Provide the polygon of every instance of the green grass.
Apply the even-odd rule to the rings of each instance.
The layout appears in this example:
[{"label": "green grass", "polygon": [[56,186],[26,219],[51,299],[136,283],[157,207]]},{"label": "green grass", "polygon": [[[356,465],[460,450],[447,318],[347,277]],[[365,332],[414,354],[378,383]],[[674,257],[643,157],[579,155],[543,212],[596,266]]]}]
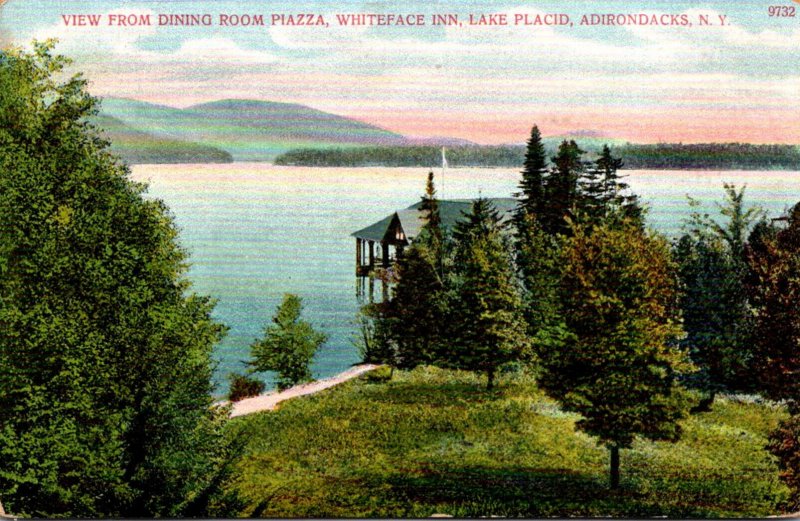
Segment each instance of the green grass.
[{"label": "green grass", "polygon": [[777,469],[764,449],[767,434],[786,413],[773,406],[718,399],[712,411],[685,420],[683,440],[675,444],[638,441],[632,449],[621,451],[622,485],[617,493],[607,489],[608,455],[591,437],[574,431],[575,416],[563,412],[537,389],[531,376],[505,375],[496,391],[486,392],[483,378],[467,373],[421,368],[411,372],[396,372],[392,381],[378,384],[359,379],[317,395],[285,402],[278,411],[258,414],[235,421],[232,427],[249,440],[234,480],[228,484],[246,503],[242,515],[264,517],[425,517],[438,512],[460,517],[497,516],[581,516],[760,517],[777,513],[787,491],[777,478]]}]

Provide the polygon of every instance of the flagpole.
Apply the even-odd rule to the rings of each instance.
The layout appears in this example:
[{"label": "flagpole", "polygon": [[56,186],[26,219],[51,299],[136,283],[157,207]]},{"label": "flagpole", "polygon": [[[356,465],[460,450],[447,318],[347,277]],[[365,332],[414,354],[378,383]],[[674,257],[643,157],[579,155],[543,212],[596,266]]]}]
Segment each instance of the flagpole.
[{"label": "flagpole", "polygon": [[441,194],[440,199],[444,199],[444,178],[445,168],[448,167],[445,152],[445,148],[446,147],[442,146],[441,151],[442,158],[442,162],[441,183],[440,181],[441,189]]}]

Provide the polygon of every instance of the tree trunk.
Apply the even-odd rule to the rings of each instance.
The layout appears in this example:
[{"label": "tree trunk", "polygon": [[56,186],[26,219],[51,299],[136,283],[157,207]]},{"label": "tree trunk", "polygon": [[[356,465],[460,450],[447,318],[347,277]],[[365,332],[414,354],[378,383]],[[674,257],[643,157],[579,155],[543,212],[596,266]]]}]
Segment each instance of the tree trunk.
[{"label": "tree trunk", "polygon": [[492,390],[494,387],[494,382],[495,372],[494,368],[487,370],[487,390]]},{"label": "tree trunk", "polygon": [[619,447],[617,445],[613,445],[609,447],[610,453],[610,489],[616,489],[619,487],[620,473]]},{"label": "tree trunk", "polygon": [[693,414],[703,412],[709,412],[713,403],[715,399],[716,392],[712,390],[709,394],[701,398],[701,399],[697,405],[691,408],[690,413]]}]

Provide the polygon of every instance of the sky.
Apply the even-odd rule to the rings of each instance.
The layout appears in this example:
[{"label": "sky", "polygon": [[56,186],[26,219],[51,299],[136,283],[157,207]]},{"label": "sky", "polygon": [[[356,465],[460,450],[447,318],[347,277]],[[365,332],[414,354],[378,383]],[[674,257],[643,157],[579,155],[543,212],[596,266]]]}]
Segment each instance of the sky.
[{"label": "sky", "polygon": [[[799,0],[660,1],[656,0],[563,1],[426,1],[189,0],[7,0],[0,8],[0,40],[26,46],[34,39],[59,38],[58,51],[73,58],[75,70],[84,72],[94,95],[124,97],[179,107],[213,100],[235,98],[297,103],[364,121],[411,137],[447,136],[489,144],[524,142],[534,123],[548,136],[582,130],[637,142],[705,142],[800,143],[800,11],[792,17],[770,16],[770,6],[800,10]],[[423,15],[425,26],[340,26],[335,15],[353,13]],[[612,26],[607,15],[602,25],[581,25],[582,16],[611,14],[669,21],[685,16],[692,26],[637,25]],[[158,16],[172,14],[210,14],[212,26],[158,26]],[[271,24],[271,16],[302,13],[321,15],[328,27]],[[534,17],[546,14],[568,15],[571,26],[514,25],[515,15]],[[237,27],[220,25],[220,15],[264,15],[265,26]],[[129,27],[110,26],[111,15],[150,15],[151,25]],[[82,14],[102,15],[97,27],[67,25],[63,16]],[[508,25],[469,25],[470,14],[474,20],[507,14]],[[431,25],[435,14],[456,14],[461,26]],[[713,25],[700,25],[702,15]]]}]

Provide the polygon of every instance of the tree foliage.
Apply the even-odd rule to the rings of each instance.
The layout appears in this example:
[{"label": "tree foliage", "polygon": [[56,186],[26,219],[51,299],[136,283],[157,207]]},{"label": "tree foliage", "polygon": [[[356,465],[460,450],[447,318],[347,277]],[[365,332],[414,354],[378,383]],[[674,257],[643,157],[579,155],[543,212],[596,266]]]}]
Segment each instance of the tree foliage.
[{"label": "tree foliage", "polygon": [[526,344],[520,299],[511,262],[509,247],[503,235],[503,226],[497,211],[490,202],[484,199],[478,199],[472,203],[471,212],[455,225],[454,235],[456,246],[454,274],[454,287],[451,300],[449,322],[450,330],[448,351],[443,357],[443,363],[456,367],[485,372],[487,376],[487,387],[492,388],[498,367],[507,362],[521,358],[525,351]]},{"label": "tree foliage", "polygon": [[545,231],[552,234],[567,234],[570,228],[567,220],[574,219],[579,195],[579,180],[584,170],[584,165],[582,158],[584,151],[580,149],[576,142],[564,140],[560,145],[557,153],[552,159],[553,165],[544,181],[543,200],[540,206],[539,219],[542,226]]},{"label": "tree foliage", "polygon": [[770,434],[767,449],[777,458],[780,471],[780,478],[791,489],[790,506],[790,511],[796,511],[800,504],[800,416],[795,414],[780,422],[778,428]]},{"label": "tree foliage", "polygon": [[[386,314],[391,332],[387,340],[396,346],[397,362],[399,368],[411,368],[435,361],[444,338],[445,322],[443,318],[447,314],[446,291],[444,283],[437,270],[437,260],[426,245],[414,243],[405,253],[398,265],[397,273],[399,278]],[[384,351],[392,348],[386,347]]]},{"label": "tree foliage", "polygon": [[582,177],[579,181],[580,194],[578,208],[591,223],[598,223],[615,218],[643,222],[643,210],[636,195],[629,192],[627,183],[622,182],[618,170],[623,167],[623,160],[613,156],[609,147],[604,145],[598,158],[592,163],[587,164]]},{"label": "tree foliage", "polygon": [[543,205],[544,187],[543,183],[547,170],[547,157],[538,126],[534,125],[531,130],[531,134],[527,144],[521,179],[519,186],[520,192],[514,195],[519,199],[518,209],[514,216],[518,227],[528,218],[532,218],[538,215]]},{"label": "tree foliage", "polygon": [[562,266],[562,239],[544,231],[534,216],[528,215],[518,226],[516,245],[517,253],[515,258],[517,271],[522,287],[522,307],[528,335],[531,340],[535,351],[550,348],[554,341],[557,345],[564,327],[562,316],[560,293],[560,280]]},{"label": "tree foliage", "polygon": [[251,346],[252,359],[250,364],[256,372],[276,371],[278,389],[282,390],[297,384],[312,380],[310,364],[317,350],[327,339],[326,335],[315,330],[310,323],[301,319],[302,299],[294,294],[286,294],[272,319],[272,323],[266,327],[264,337]]},{"label": "tree foliage", "polygon": [[540,381],[542,387],[566,409],[581,414],[577,427],[598,439],[612,450],[612,487],[615,483],[614,455],[619,449],[629,447],[637,434],[652,439],[676,440],[681,432],[678,421],[683,415],[685,406],[677,387],[676,378],[690,367],[685,353],[676,347],[676,340],[680,333],[676,283],[666,241],[643,230],[635,223],[588,227],[576,226],[563,251],[564,266],[561,281],[561,299],[568,336],[559,348],[540,352],[542,371]]},{"label": "tree foliage", "polygon": [[765,222],[756,226],[751,234],[747,250],[747,256],[750,272],[748,279],[748,293],[755,313],[753,366],[759,377],[761,390],[769,398],[775,400],[785,400],[792,414],[800,413],[800,383],[797,378],[800,367],[800,358],[797,354],[797,347],[800,343],[800,307],[798,297],[800,293],[800,203],[789,212],[787,225],[783,230]]},{"label": "tree foliage", "polygon": [[[701,369],[694,379],[709,395],[706,401],[710,404],[715,393],[726,389],[739,390],[747,388],[751,351],[753,319],[746,288],[747,267],[744,252],[747,234],[753,222],[764,213],[757,207],[746,208],[744,202],[744,186],[738,191],[734,185],[724,184],[726,200],[717,206],[721,215],[727,218],[724,222],[717,221],[708,214],[694,211],[684,226],[686,233],[678,240],[673,248],[674,255],[679,265],[679,274],[682,286],[681,305],[686,336],[681,342],[689,349],[693,362]],[[698,203],[690,198],[690,204],[696,207]]]},{"label": "tree foliage", "polygon": [[9,511],[25,515],[88,517],[201,515],[212,500],[211,490],[230,453],[221,438],[226,414],[212,407],[211,351],[226,329],[209,318],[214,304],[209,299],[188,293],[186,254],[177,244],[177,231],[163,202],[143,198],[145,186],[130,182],[127,169],[113,158],[87,118],[96,113],[96,100],[87,94],[82,77],[64,78],[62,72],[67,60],[51,54],[52,43],[36,44],[32,53],[12,49],[0,52],[0,327],[4,331],[0,347],[0,495]]},{"label": "tree foliage", "polygon": [[[615,146],[615,151],[625,158],[625,169],[692,170],[800,170],[800,149],[794,145],[784,144],[711,143],[701,144],[671,143],[645,144],[628,144]],[[307,148],[290,150],[278,156],[274,163],[280,165],[355,167],[426,167],[440,161],[440,146],[379,145],[375,146],[358,146],[350,148]],[[525,161],[527,149],[526,145],[465,145],[448,147],[448,163],[454,167],[467,167],[471,166],[516,168]],[[554,153],[559,143],[550,138],[543,138],[545,149],[548,154]],[[594,137],[583,144],[584,148],[592,148]]]}]

